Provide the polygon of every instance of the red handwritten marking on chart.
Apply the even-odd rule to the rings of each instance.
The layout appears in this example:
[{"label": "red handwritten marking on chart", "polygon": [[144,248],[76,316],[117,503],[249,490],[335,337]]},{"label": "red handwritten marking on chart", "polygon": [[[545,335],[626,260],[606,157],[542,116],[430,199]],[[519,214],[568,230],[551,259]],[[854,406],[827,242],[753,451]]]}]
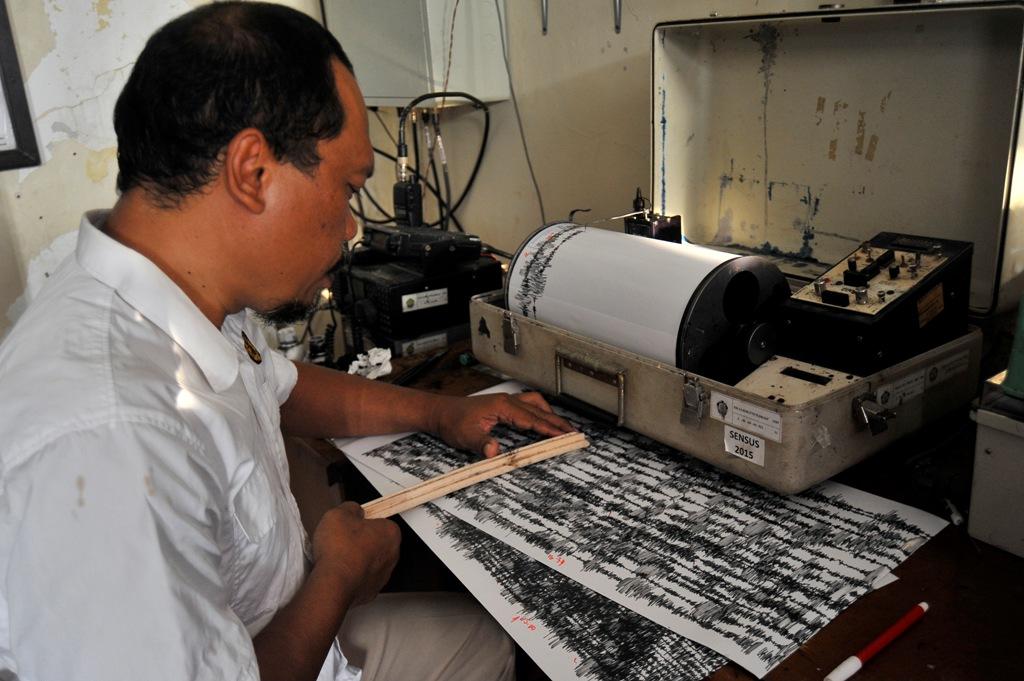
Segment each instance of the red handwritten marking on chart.
[{"label": "red handwritten marking on chart", "polygon": [[529,618],[523,617],[519,615],[512,618],[511,622],[514,623],[518,621],[522,623],[529,631],[535,631],[537,627]]},{"label": "red handwritten marking on chart", "polygon": [[559,566],[563,566],[566,561],[564,557],[557,555],[549,553],[547,555],[547,559],[553,562]]}]

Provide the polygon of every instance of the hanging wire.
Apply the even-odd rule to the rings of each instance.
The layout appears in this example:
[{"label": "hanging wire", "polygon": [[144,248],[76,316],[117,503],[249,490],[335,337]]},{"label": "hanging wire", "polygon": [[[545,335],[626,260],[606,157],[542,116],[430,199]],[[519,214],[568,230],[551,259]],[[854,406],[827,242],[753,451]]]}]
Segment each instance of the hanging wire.
[{"label": "hanging wire", "polygon": [[381,126],[392,144],[398,144],[394,136],[383,119],[378,109],[376,107],[372,110]]},{"label": "hanging wire", "polygon": [[541,194],[530,156],[524,130],[514,86],[508,58],[504,27],[499,0],[495,0],[495,8],[498,16],[499,32],[510,92],[525,155],[530,175],[536,194],[543,224],[547,223],[546,215]]},{"label": "hanging wire", "polygon": [[[460,0],[456,0],[453,8],[449,31],[449,42],[446,67],[442,88],[442,92],[447,92],[448,88],[450,72],[451,71],[455,31],[455,22]],[[442,96],[441,105],[441,110],[443,110],[445,105],[445,98]]]},{"label": "hanging wire", "polygon": [[[434,116],[431,120],[430,130],[424,121],[425,143],[428,149],[429,161],[428,172],[432,175],[433,181],[435,187],[440,187],[440,182],[437,170],[437,165],[435,155],[435,147],[434,140],[438,133],[437,116]],[[448,231],[449,225],[445,210],[450,203],[450,193],[448,193],[444,202],[438,196],[438,220],[443,231]]]},{"label": "hanging wire", "polygon": [[[440,159],[443,172],[445,200],[450,206],[451,203],[451,185],[449,172],[442,136],[438,128],[436,139],[437,152]],[[443,229],[447,230],[447,224],[446,222]]]},{"label": "hanging wire", "polygon": [[[465,230],[454,214],[449,206],[447,213],[451,221],[460,232],[465,232]],[[433,195],[441,200],[443,199],[438,188],[431,183],[425,181],[424,185]],[[374,151],[384,157],[393,162],[397,161],[395,156],[378,148],[374,147]],[[425,223],[425,226],[432,227],[437,226],[439,222]],[[362,191],[365,193],[365,186]]]},{"label": "hanging wire", "polygon": [[386,213],[384,218],[369,218],[363,204],[363,195],[364,191],[362,190],[354,195],[358,208],[349,207],[355,215],[365,224],[389,224],[394,222],[393,218],[386,215]]}]

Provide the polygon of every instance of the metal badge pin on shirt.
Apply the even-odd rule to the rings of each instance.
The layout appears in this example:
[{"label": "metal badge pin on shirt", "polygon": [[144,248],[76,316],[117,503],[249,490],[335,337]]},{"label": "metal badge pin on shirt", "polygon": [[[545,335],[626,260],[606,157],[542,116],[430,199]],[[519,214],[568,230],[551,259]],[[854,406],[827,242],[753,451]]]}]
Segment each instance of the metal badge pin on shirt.
[{"label": "metal badge pin on shirt", "polygon": [[261,354],[247,336],[243,330],[241,334],[246,352],[252,361],[257,364],[262,363],[262,356]]}]

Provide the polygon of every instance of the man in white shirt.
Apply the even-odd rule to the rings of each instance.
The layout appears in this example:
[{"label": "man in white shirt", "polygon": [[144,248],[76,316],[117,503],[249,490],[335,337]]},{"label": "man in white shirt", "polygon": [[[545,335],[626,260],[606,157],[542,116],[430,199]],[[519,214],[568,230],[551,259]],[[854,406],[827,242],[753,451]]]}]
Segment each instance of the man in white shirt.
[{"label": "man in white shirt", "polygon": [[93,211],[83,216],[76,252],[56,271],[0,348],[0,678],[39,681],[74,679],[359,679],[340,647],[351,646],[372,681],[387,679],[511,679],[510,643],[490,619],[473,606],[418,600],[352,609],[375,598],[398,557],[399,532],[391,521],[364,519],[357,504],[344,504],[326,513],[310,541],[305,537],[289,486],[282,436],[330,437],[416,430],[433,432],[455,446],[497,454],[490,430],[499,421],[553,436],[569,429],[537,395],[450,398],[379,384],[309,365],[295,365],[267,347],[247,309],[274,320],[303,315],[325,286],[356,226],[347,204],[374,169],[365,108],[348,60],[335,39],[308,17],[279,5],[220,3],[199,8],[168,24],[149,40],[116,106],[121,195],[112,211]]}]

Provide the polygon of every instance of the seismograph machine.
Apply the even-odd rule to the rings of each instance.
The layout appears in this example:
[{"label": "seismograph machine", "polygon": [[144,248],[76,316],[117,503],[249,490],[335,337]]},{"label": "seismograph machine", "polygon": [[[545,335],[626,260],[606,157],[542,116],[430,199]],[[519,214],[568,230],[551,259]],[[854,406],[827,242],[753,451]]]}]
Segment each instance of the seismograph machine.
[{"label": "seismograph machine", "polygon": [[928,5],[849,6],[772,16],[718,17],[661,24],[653,29],[651,106],[652,210],[682,217],[682,244],[572,222],[544,225],[522,244],[511,263],[503,292],[476,297],[471,304],[473,350],[482,362],[553,395],[606,412],[613,421],[768,488],[785,493],[802,491],[970,402],[978,385],[982,335],[969,321],[1013,306],[1024,286],[1024,232],[1019,127],[1024,6],[1020,3],[990,2]]}]

